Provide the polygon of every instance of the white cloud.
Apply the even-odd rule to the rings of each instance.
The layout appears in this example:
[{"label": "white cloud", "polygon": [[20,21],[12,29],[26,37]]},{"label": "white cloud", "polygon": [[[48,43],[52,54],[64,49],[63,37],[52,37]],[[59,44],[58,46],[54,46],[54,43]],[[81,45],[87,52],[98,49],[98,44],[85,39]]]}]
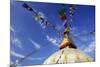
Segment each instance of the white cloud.
[{"label": "white cloud", "polygon": [[11,26],[10,25],[10,30],[13,32],[15,32],[15,29]]},{"label": "white cloud", "polygon": [[53,38],[47,35],[46,37],[48,41],[52,43],[54,45],[58,46],[60,41],[60,39],[58,38]]},{"label": "white cloud", "polygon": [[[16,57],[20,59],[23,58],[25,58],[25,56],[16,52],[12,51],[11,50],[11,55]],[[42,60],[46,57],[39,57],[31,58],[33,57],[29,57],[26,59],[33,60]],[[16,60],[16,63],[18,63],[18,60]]]},{"label": "white cloud", "polygon": [[31,39],[28,40],[34,45],[36,49],[40,49],[42,47],[40,45]]},{"label": "white cloud", "polygon": [[72,31],[76,31],[78,29],[75,27],[71,27],[70,30]]},{"label": "white cloud", "polygon": [[36,58],[32,58],[32,60],[42,60],[46,58],[44,57],[34,57]]},{"label": "white cloud", "polygon": [[78,27],[71,27],[70,29],[71,33],[75,36],[78,36],[79,35],[81,31],[78,29],[76,28]]},{"label": "white cloud", "polygon": [[15,37],[16,34],[14,33],[16,32],[14,28],[11,26],[10,25],[10,29],[14,34],[15,35],[11,35],[11,40],[12,44],[20,48],[22,48],[22,43],[18,37]]},{"label": "white cloud", "polygon": [[11,55],[14,56],[18,57],[19,58],[24,58],[25,56],[20,54],[13,51],[11,51]]},{"label": "white cloud", "polygon": [[18,47],[21,48],[22,48],[22,42],[20,41],[21,40],[16,37],[14,37],[11,39],[12,43],[13,44]]},{"label": "white cloud", "polygon": [[52,38],[51,39],[48,35],[46,36],[48,41],[52,42],[54,45],[56,43],[56,39]]},{"label": "white cloud", "polygon": [[87,53],[91,52],[95,50],[95,42],[94,41],[90,43],[83,51]]},{"label": "white cloud", "polygon": [[63,24],[61,25],[56,25],[56,29],[59,31],[63,29],[64,29],[64,25]]},{"label": "white cloud", "polygon": [[14,64],[13,61],[10,61],[10,64]]},{"label": "white cloud", "polygon": [[[25,56],[16,52],[12,51],[11,50],[11,55],[16,57],[20,59],[23,58],[25,58]],[[27,59],[32,60],[34,58],[29,58]],[[15,61],[18,62],[18,61],[19,60]]]}]

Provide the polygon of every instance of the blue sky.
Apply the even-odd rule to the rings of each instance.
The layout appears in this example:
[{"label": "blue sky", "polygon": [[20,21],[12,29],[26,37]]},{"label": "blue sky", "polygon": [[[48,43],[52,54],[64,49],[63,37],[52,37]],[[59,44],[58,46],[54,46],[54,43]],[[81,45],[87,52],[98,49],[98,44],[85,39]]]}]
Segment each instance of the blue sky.
[{"label": "blue sky", "polygon": [[[11,35],[11,63],[13,63],[17,62],[15,61],[24,57],[32,51],[36,51],[35,50],[37,51],[34,53],[29,57],[19,64],[22,65],[27,65],[42,64],[46,58],[48,58],[50,55],[59,50],[59,43],[61,42],[62,38],[63,37],[59,37],[55,31],[49,28],[43,29],[41,25],[37,22],[35,21],[33,16],[32,13],[31,13],[22,7],[22,3],[17,2],[13,1],[11,1]],[[75,13],[73,17],[73,21],[71,29],[71,33],[76,36],[78,36],[80,34],[89,32],[94,30],[95,28],[95,8],[94,6],[80,5],[76,5],[76,8]],[[67,5],[57,4],[43,3],[31,2],[27,2],[30,6],[38,11],[43,13],[45,17],[48,21],[50,23],[57,26],[59,30],[59,31],[63,32],[64,28],[62,25],[64,23],[60,20],[58,11],[62,9],[63,8],[65,8],[67,13],[67,17],[69,20],[68,11],[69,11],[68,7],[69,5],[65,4]],[[95,36],[93,35],[89,35],[81,37],[83,36],[78,37],[85,43],[80,42],[78,39],[74,38],[73,37],[74,42],[80,50],[81,50],[87,54],[95,59]]]}]

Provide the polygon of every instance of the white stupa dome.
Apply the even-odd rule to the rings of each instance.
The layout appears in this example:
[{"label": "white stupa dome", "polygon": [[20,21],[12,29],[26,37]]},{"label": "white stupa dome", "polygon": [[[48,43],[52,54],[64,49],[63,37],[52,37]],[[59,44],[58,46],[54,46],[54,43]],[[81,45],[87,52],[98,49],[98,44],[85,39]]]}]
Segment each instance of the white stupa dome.
[{"label": "white stupa dome", "polygon": [[90,62],[94,60],[89,56],[80,51],[79,49],[69,48],[68,49],[67,47],[63,49],[56,52],[46,59],[43,64],[60,64],[71,63],[84,62]]}]

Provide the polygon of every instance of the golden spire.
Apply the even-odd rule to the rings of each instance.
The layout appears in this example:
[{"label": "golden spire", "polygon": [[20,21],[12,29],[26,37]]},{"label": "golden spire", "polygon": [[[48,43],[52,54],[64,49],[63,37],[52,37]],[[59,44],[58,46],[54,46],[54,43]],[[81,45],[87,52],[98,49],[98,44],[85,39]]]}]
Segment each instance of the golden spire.
[{"label": "golden spire", "polygon": [[60,45],[60,49],[62,49],[66,47],[71,48],[75,48],[76,49],[77,48],[74,44],[70,36],[69,37],[70,31],[69,27],[67,27],[66,29],[65,27],[64,35],[63,39]]}]

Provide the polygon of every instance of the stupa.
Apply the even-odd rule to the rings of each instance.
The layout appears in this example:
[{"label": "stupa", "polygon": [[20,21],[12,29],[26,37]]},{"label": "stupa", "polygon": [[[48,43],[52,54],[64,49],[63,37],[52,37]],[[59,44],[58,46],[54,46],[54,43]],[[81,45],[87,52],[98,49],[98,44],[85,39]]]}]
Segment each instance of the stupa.
[{"label": "stupa", "polygon": [[64,32],[64,37],[61,43],[59,49],[61,49],[50,56],[45,60],[43,64],[60,64],[73,63],[87,62],[91,62],[94,60],[92,58],[84,53],[76,47],[71,38],[69,35],[70,31],[69,28],[66,28]]}]

